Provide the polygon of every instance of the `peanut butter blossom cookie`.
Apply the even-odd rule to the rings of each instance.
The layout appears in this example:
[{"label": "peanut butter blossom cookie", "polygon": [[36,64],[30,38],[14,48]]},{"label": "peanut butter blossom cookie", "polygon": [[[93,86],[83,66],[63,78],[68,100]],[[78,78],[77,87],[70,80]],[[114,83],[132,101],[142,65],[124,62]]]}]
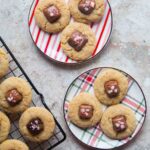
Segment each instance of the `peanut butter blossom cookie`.
[{"label": "peanut butter blossom cookie", "polygon": [[4,141],[7,137],[9,133],[10,129],[10,123],[9,119],[4,113],[0,112],[0,143]]},{"label": "peanut butter blossom cookie", "polygon": [[96,22],[100,20],[104,14],[104,8],[105,10],[104,4],[104,0],[70,0],[69,5],[71,14],[76,21],[84,23]]},{"label": "peanut butter blossom cookie", "polygon": [[106,105],[113,105],[119,103],[125,96],[127,92],[128,88],[128,80],[126,76],[122,73],[114,69],[105,69],[97,78],[94,83],[94,90],[95,94],[99,101]]},{"label": "peanut butter blossom cookie", "polygon": [[52,115],[49,111],[44,108],[38,107],[30,107],[32,108],[27,109],[22,115],[19,121],[19,127],[22,134],[29,140],[35,142],[40,142],[44,141],[48,139],[53,135],[55,127],[55,123],[54,119]]},{"label": "peanut butter blossom cookie", "polygon": [[1,48],[0,49],[0,78],[4,76],[8,71],[9,67],[9,62],[8,57],[5,51]]},{"label": "peanut butter blossom cookie", "polygon": [[51,33],[55,33],[60,31],[64,29],[67,24],[68,26],[68,24],[70,20],[70,14],[68,6],[67,6],[63,0],[40,0],[36,8],[35,13],[35,17],[36,21],[41,29],[47,32]]},{"label": "peanut butter blossom cookie", "polygon": [[80,93],[78,96],[74,97],[72,101],[69,103],[68,114],[70,121],[72,122],[79,127],[84,128],[92,127],[93,126],[100,121],[102,114],[102,107],[101,105],[95,97],[87,93]]},{"label": "peanut butter blossom cookie", "polygon": [[0,108],[5,111],[9,113],[15,113],[22,112],[27,109],[29,105],[31,102],[32,98],[32,94],[30,85],[23,79],[16,77],[11,77],[2,82],[2,84],[0,86]]},{"label": "peanut butter blossom cookie", "polygon": [[24,143],[22,141],[16,140],[12,139],[14,140],[7,140],[3,142],[0,146],[0,150],[29,150],[28,146]]},{"label": "peanut butter blossom cookie", "polygon": [[73,22],[75,23],[70,23],[63,31],[61,35],[61,45],[63,49],[64,53],[72,59],[74,60],[81,61],[88,59],[92,54],[95,48],[96,43],[96,39],[94,34],[89,26],[82,23]]},{"label": "peanut butter blossom cookie", "polygon": [[126,138],[131,135],[134,131],[136,127],[136,119],[133,111],[129,108],[121,104],[116,105],[112,106],[107,109],[106,110],[103,115],[101,121],[100,125],[104,133],[109,137],[113,139],[122,139]]}]

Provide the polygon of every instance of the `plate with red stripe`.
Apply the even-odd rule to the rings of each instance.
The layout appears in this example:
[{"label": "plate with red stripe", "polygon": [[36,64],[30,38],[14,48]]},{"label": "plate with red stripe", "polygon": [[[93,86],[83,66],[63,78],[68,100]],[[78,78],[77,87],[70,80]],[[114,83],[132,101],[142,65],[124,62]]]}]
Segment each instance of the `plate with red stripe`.
[{"label": "plate with red stripe", "polygon": [[[117,70],[123,73],[128,79],[128,91],[125,97],[122,101],[121,103],[126,106],[133,110],[135,114],[137,122],[137,125],[135,130],[133,134],[129,137],[125,139],[121,140],[115,140],[108,138],[102,131],[98,124],[94,127],[86,129],[83,129],[79,128],[72,123],[69,119],[68,114],[68,106],[73,97],[77,95],[81,92],[87,92],[93,94],[94,94],[93,85],[94,82],[98,75],[102,73],[100,72],[107,67],[102,67],[104,68],[97,68],[90,70],[87,71],[83,73],[74,80],[69,87],[66,93],[64,100],[64,104],[63,108],[64,110],[64,115],[66,123],[70,131],[76,138],[78,140],[82,143],[85,144],[90,147],[100,149],[111,149],[120,147],[125,145],[130,142],[137,136],[141,129],[144,123],[146,117],[147,107],[146,100],[143,92],[141,88],[135,79],[128,74],[120,70],[116,69]],[[114,69],[116,68],[111,68]]]},{"label": "plate with red stripe", "polygon": [[[40,0],[34,0],[29,13],[29,17],[28,22],[30,34],[32,38],[34,43],[40,51],[50,58],[50,59],[55,61],[56,62],[68,64],[75,64],[80,63],[67,57],[64,53],[61,47],[60,38],[60,33],[56,34],[49,34],[41,30],[38,26],[35,20],[34,15],[35,9],[39,1]],[[93,58],[102,51],[107,44],[110,38],[111,33],[113,24],[112,14],[111,7],[108,1],[106,0],[105,1],[105,11],[104,15],[102,19],[99,23],[95,23],[91,25],[90,26],[94,33],[95,33],[97,42],[95,49],[92,55],[88,60],[92,59]]]}]

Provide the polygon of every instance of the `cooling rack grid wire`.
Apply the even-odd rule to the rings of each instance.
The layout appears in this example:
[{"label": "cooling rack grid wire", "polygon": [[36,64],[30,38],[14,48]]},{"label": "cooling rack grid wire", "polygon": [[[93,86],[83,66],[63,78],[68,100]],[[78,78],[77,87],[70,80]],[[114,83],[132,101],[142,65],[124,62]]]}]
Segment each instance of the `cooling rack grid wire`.
[{"label": "cooling rack grid wire", "polygon": [[[48,140],[42,143],[36,143],[30,142],[23,137],[25,136],[21,135],[21,134],[18,127],[18,123],[20,116],[20,114],[16,114],[18,115],[9,115],[9,117],[11,121],[11,130],[9,136],[10,139],[18,139],[24,142],[28,145],[31,150],[49,150],[55,147],[64,141],[66,137],[66,135],[58,122],[55,117],[54,117],[56,124],[56,128],[53,136]],[[0,81],[1,82],[6,79],[13,76],[22,78],[29,82],[32,88],[32,92],[33,96],[31,106],[35,106],[44,107],[49,111],[51,112],[44,100],[44,96],[38,91],[30,79],[21,66],[13,54],[4,41],[0,36],[0,48],[2,48],[7,52],[9,59],[9,70],[8,72]]]}]

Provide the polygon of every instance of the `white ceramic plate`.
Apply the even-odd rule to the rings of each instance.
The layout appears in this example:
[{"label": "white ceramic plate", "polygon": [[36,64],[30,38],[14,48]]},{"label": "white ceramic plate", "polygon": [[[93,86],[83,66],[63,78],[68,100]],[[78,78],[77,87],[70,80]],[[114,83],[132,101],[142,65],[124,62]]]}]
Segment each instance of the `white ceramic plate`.
[{"label": "white ceramic plate", "polygon": [[[60,63],[69,64],[75,64],[79,63],[67,57],[64,53],[61,47],[60,40],[60,33],[56,34],[49,34],[41,30],[38,26],[35,20],[34,15],[35,9],[39,1],[40,0],[34,0],[29,13],[29,18],[28,22],[30,34],[32,38],[34,43],[40,51],[50,58],[50,59]],[[113,23],[112,15],[112,11],[109,2],[106,0],[105,1],[105,12],[103,18],[100,23],[95,23],[90,25],[94,33],[95,33],[97,42],[96,47],[93,53],[91,58],[88,59],[90,59],[94,58],[97,54],[101,52],[101,51],[105,46],[109,40],[111,34]]]},{"label": "white ceramic plate", "polygon": [[126,106],[133,110],[135,114],[137,122],[137,125],[135,130],[133,134],[129,137],[125,139],[121,140],[113,140],[109,138],[103,133],[101,129],[98,125],[94,127],[87,129],[84,130],[78,127],[71,123],[68,117],[68,107],[69,103],[72,99],[74,97],[80,93],[81,92],[88,92],[94,94],[93,88],[93,84],[99,73],[100,75],[101,71],[105,68],[95,68],[84,73],[79,76],[72,82],[67,91],[64,101],[64,114],[66,122],[69,128],[69,129],[76,138],[81,142],[87,145],[87,146],[99,149],[111,149],[122,146],[126,144],[132,140],[139,132],[142,127],[145,120],[146,114],[146,109],[147,109],[145,97],[139,85],[131,76],[124,72],[123,72],[128,78],[129,83],[128,86],[128,90],[127,94],[121,103]]}]

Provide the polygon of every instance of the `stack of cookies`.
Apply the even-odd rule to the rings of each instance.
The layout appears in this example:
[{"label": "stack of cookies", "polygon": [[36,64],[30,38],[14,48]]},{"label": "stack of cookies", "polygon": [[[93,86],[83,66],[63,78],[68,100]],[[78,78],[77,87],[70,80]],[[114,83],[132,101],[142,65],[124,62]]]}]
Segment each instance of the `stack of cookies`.
[{"label": "stack of cookies", "polygon": [[104,134],[110,138],[120,140],[129,137],[135,131],[136,125],[136,118],[134,112],[129,108],[122,104],[121,103],[122,99],[123,100],[127,93],[128,89],[128,78],[121,72],[114,69],[103,69],[103,70],[94,82],[94,86],[93,87],[95,96],[88,93],[83,92],[78,95],[71,100],[69,104],[68,111],[68,116],[71,122],[75,124],[77,126],[84,129],[99,125]]},{"label": "stack of cookies", "polygon": [[[32,90],[30,86],[27,81],[19,77],[10,77],[6,79],[0,84],[0,138],[0,150],[6,150],[10,149],[17,150],[27,150],[29,149],[27,145],[20,141],[16,140],[6,140],[10,132],[11,126],[11,121],[15,115],[20,114],[21,114],[21,116],[19,120],[19,129],[22,135],[28,140],[34,142],[38,142],[38,143],[49,139],[53,134],[55,129],[55,123],[54,119],[52,115],[47,109],[40,107],[29,107],[32,101]],[[0,49],[0,78],[4,77],[8,72],[9,70],[9,59],[6,52],[2,49]],[[13,115],[8,115],[11,114]]]},{"label": "stack of cookies", "polygon": [[[93,52],[94,52],[96,45],[96,39],[95,35],[88,24],[95,22],[97,22],[101,20],[104,14],[104,0],[70,0],[68,5],[62,0],[61,1],[57,0],[40,0],[35,10],[35,18],[37,23],[42,30],[49,33],[56,33],[62,31],[61,36],[61,45],[64,52],[67,56],[74,60],[78,61],[82,61],[87,59],[91,57]],[[71,18],[70,16],[72,16],[72,20]]]}]

